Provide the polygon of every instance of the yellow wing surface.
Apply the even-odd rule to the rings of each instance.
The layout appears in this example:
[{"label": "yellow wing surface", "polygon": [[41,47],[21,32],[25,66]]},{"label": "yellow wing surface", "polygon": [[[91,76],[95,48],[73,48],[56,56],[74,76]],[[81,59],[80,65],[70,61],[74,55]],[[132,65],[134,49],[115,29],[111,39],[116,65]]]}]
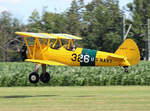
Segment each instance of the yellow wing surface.
[{"label": "yellow wing surface", "polygon": [[26,37],[30,37],[39,38],[52,39],[74,39],[72,40],[77,39],[75,40],[80,40],[83,38],[80,38],[80,37],[68,34],[62,34],[64,33],[57,34],[53,33],[47,34],[49,33],[38,33],[24,32],[14,32],[18,35],[20,35]]},{"label": "yellow wing surface", "polygon": [[29,62],[31,62],[39,64],[43,64],[52,65],[62,66],[66,66],[67,65],[57,62],[53,61],[43,60],[31,59],[27,59],[24,61]]}]

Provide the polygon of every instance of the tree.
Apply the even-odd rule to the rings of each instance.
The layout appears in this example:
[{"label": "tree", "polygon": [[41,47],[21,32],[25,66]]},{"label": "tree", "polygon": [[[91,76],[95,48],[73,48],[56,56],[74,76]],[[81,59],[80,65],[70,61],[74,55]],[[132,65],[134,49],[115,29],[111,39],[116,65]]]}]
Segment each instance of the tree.
[{"label": "tree", "polygon": [[[71,34],[76,35],[80,35],[80,31],[81,27],[80,20],[81,19],[79,11],[80,11],[80,6],[78,5],[78,1],[74,0],[73,0],[71,4],[71,6],[67,12],[66,15],[67,19],[66,26],[67,24],[66,29],[66,31]],[[80,3],[82,2],[81,0]]]},{"label": "tree", "polygon": [[15,33],[15,31],[19,31],[19,22],[16,18],[12,18],[10,13],[5,11],[1,13],[0,16],[0,25],[1,23],[0,28],[0,51],[1,53],[0,58],[1,58],[0,60],[3,61],[8,61],[12,59],[13,59],[13,54],[11,53],[15,51],[11,51],[13,50],[15,41],[17,41]]},{"label": "tree", "polygon": [[28,26],[28,30],[32,32],[40,32],[41,30],[41,19],[38,11],[35,9],[32,13],[30,17],[29,15],[29,21],[28,19],[29,23],[27,26]]},{"label": "tree", "polygon": [[45,11],[42,16],[42,21],[41,19],[42,25],[42,31],[44,31],[48,33],[64,33],[65,32],[66,20],[63,14],[59,14],[53,13],[46,11]]},{"label": "tree", "polygon": [[48,12],[44,7],[42,15],[40,16],[38,11],[36,10],[34,10],[29,18],[29,24],[26,26],[28,26],[28,30],[34,32],[39,32],[54,33],[61,33],[65,32],[65,18],[63,14],[59,14]]},{"label": "tree", "polygon": [[107,51],[111,51],[111,52],[115,51],[120,43],[121,39],[120,33],[121,31],[121,18],[122,14],[119,8],[119,5],[117,0],[94,0],[86,6],[86,10],[84,15],[84,19],[88,25],[87,28],[87,35],[88,36],[84,37],[84,42],[85,40],[84,46],[87,47],[95,49]]},{"label": "tree", "polygon": [[127,6],[132,16],[132,20],[131,22],[133,23],[133,27],[131,31],[134,39],[136,40],[140,49],[141,55],[142,57],[144,54],[143,49],[145,49],[145,40],[146,36],[145,38],[146,25],[145,27],[146,23],[146,19],[149,18],[150,18],[150,1],[148,0],[134,0],[134,2],[132,3],[127,4]]}]

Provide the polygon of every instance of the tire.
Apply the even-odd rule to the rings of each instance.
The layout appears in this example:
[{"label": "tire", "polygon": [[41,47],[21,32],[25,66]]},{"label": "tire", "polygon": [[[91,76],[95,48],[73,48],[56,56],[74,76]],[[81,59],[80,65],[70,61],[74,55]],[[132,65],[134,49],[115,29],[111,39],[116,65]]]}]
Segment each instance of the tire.
[{"label": "tire", "polygon": [[128,73],[128,69],[125,69],[124,72]]},{"label": "tire", "polygon": [[29,81],[32,83],[37,83],[39,81],[39,77],[38,73],[34,72],[32,72],[29,76]]},{"label": "tire", "polygon": [[126,73],[128,73],[128,66],[123,66],[125,74]]},{"label": "tire", "polygon": [[50,79],[50,75],[47,71],[45,74],[43,72],[40,76],[40,80],[44,83],[48,83]]}]

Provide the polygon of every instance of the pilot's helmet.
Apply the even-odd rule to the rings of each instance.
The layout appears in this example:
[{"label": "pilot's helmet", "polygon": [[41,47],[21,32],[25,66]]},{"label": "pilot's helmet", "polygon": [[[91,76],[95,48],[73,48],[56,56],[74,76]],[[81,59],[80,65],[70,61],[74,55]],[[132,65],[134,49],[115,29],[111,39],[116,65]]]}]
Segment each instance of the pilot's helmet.
[{"label": "pilot's helmet", "polygon": [[76,48],[74,44],[73,47],[74,48]]}]

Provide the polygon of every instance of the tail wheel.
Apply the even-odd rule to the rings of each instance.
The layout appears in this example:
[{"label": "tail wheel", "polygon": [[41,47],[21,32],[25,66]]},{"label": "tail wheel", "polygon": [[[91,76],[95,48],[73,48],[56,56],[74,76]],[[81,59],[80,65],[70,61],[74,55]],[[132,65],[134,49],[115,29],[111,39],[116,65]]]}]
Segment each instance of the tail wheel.
[{"label": "tail wheel", "polygon": [[42,73],[40,76],[40,80],[44,83],[48,83],[50,79],[50,75],[47,71],[46,73]]},{"label": "tail wheel", "polygon": [[34,72],[32,72],[29,76],[29,81],[32,83],[37,83],[39,81],[39,77],[38,73]]},{"label": "tail wheel", "polygon": [[128,73],[129,71],[128,70],[128,66],[124,66],[124,72]]},{"label": "tail wheel", "polygon": [[125,69],[124,72],[128,73],[129,72],[128,69]]}]

